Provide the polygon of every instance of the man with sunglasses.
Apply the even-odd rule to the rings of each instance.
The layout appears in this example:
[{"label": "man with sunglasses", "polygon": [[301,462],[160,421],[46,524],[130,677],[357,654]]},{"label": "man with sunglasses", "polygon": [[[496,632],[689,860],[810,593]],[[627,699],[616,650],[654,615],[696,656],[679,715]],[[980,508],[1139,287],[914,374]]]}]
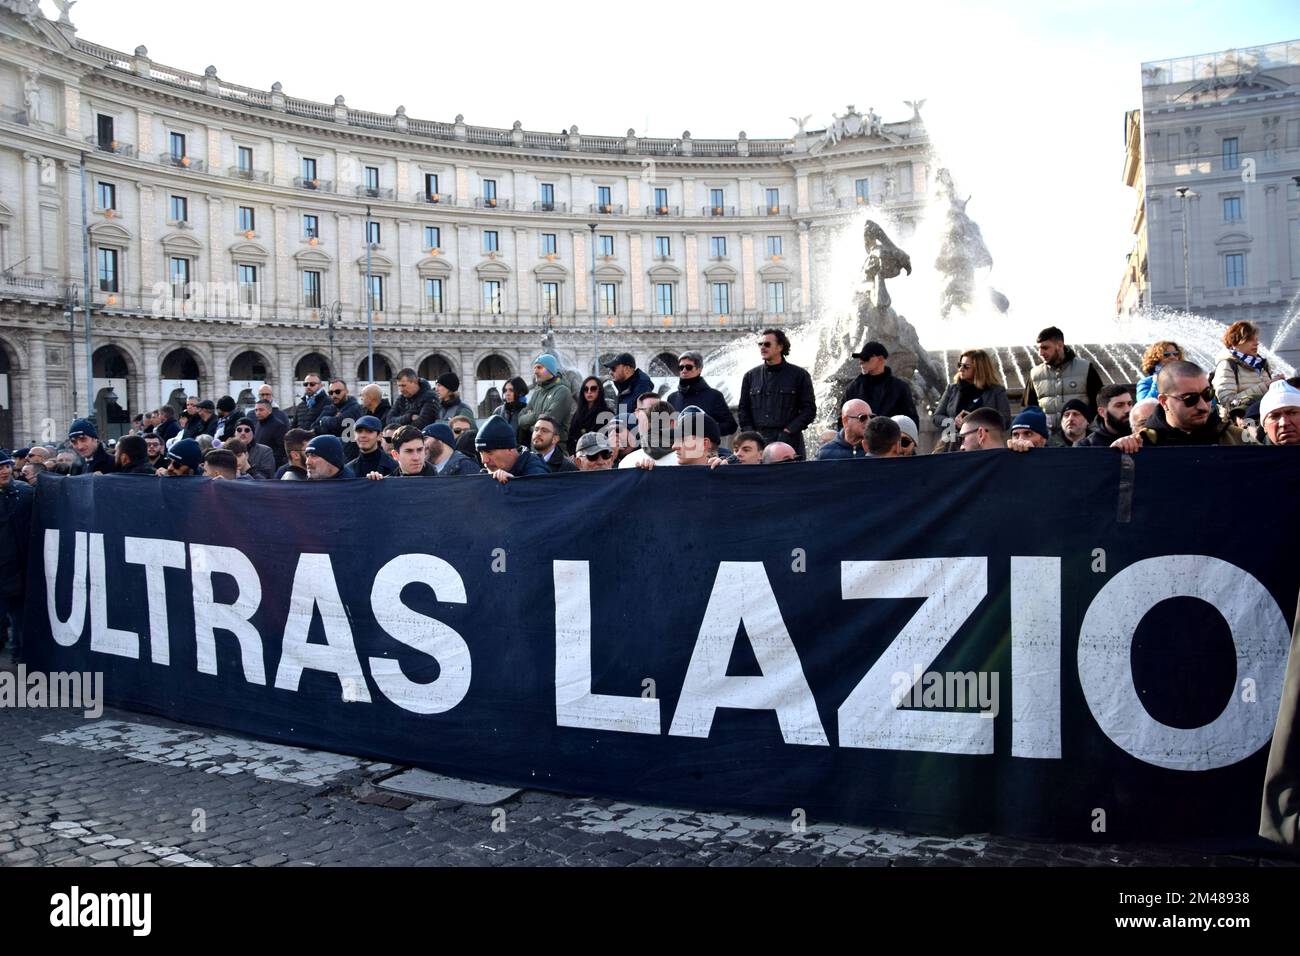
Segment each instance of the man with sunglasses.
[{"label": "man with sunglasses", "polygon": [[619,414],[634,412],[640,395],[655,390],[653,382],[648,375],[637,367],[635,359],[631,354],[625,352],[618,355],[603,365],[611,372],[611,377],[617,388],[615,412]]},{"label": "man with sunglasses", "polygon": [[173,444],[166,455],[167,467],[158,471],[161,477],[182,477],[203,476],[202,464],[203,450],[195,439],[181,439]]},{"label": "man with sunglasses", "polygon": [[310,431],[314,430],[315,424],[328,407],[327,395],[321,388],[321,378],[315,374],[307,374],[302,383],[304,394],[300,402],[293,410],[293,421],[294,427]]},{"label": "man with sunglasses", "polygon": [[959,451],[998,450],[1006,450],[1008,446],[1001,414],[994,408],[985,407],[975,409],[965,418],[958,433],[959,443]]},{"label": "man with sunglasses", "polygon": [[899,457],[913,457],[918,454],[919,436],[916,422],[906,415],[893,415],[892,420],[899,426],[901,434]]},{"label": "man with sunglasses", "polygon": [[1129,453],[1137,453],[1143,446],[1166,447],[1226,445],[1243,445],[1241,429],[1222,420],[1212,405],[1215,395],[1205,372],[1193,363],[1180,361],[1167,364],[1157,378],[1159,408],[1151,415],[1141,433],[1117,439],[1110,447]]},{"label": "man with sunglasses", "polygon": [[738,426],[721,392],[709,386],[702,376],[703,358],[700,352],[689,351],[682,354],[678,362],[679,388],[667,397],[666,401],[679,413],[688,406],[698,407],[716,423],[724,440],[738,430]]},{"label": "man with sunglasses", "polygon": [[357,457],[358,451],[352,434],[355,423],[366,414],[356,399],[350,396],[346,384],[339,378],[330,381],[327,392],[331,405],[322,412],[313,429],[316,434],[329,434],[340,438],[344,446],[345,459]]},{"label": "man with sunglasses", "polygon": [[274,478],[276,467],[274,454],[270,448],[255,441],[256,424],[251,418],[241,418],[235,423],[232,439],[245,445],[248,458],[248,473],[253,479],[268,480]]},{"label": "man with sunglasses", "polygon": [[608,439],[604,433],[598,431],[585,434],[579,438],[573,460],[579,471],[586,472],[610,470],[614,463],[614,454]]},{"label": "man with sunglasses", "polygon": [[822,445],[816,456],[818,461],[857,459],[866,457],[867,452],[862,442],[868,423],[872,416],[872,408],[862,399],[854,398],[845,402],[842,407],[841,420],[842,428],[833,439]]},{"label": "man with sunglasses", "polygon": [[807,371],[786,361],[790,348],[789,340],[781,329],[770,328],[763,331],[758,342],[762,364],[746,372],[742,381],[737,418],[740,429],[758,431],[768,443],[782,442],[791,446],[800,460],[804,457],[803,432],[816,418],[816,398],[810,375]]},{"label": "man with sunglasses", "polygon": [[912,391],[908,383],[894,376],[886,363],[889,354],[885,346],[877,341],[868,341],[852,357],[858,360],[861,372],[847,387],[844,396],[846,400],[856,398],[866,401],[878,416],[906,415],[916,421],[918,415]]}]

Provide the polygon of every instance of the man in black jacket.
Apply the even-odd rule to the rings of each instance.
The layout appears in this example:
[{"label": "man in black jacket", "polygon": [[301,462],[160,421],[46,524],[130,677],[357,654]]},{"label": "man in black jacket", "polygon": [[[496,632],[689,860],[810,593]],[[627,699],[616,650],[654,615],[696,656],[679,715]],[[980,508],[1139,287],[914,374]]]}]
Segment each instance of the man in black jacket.
[{"label": "man in black jacket", "polygon": [[816,399],[810,375],[806,370],[785,361],[790,349],[790,343],[784,332],[778,329],[767,329],[762,333],[759,343],[763,364],[747,371],[742,381],[737,423],[741,429],[757,431],[769,443],[779,441],[789,444],[801,459],[804,455],[803,432],[816,417]]},{"label": "man in black jacket", "polygon": [[366,415],[375,417],[382,423],[386,422],[392,411],[391,403],[383,398],[383,394],[378,384],[371,383],[362,388],[359,394],[359,401]]},{"label": "man in black jacket", "polygon": [[83,460],[82,473],[87,474],[96,473],[111,474],[117,472],[117,466],[100,441],[95,427],[88,419],[76,419],[69,428],[68,439],[73,449]]},{"label": "man in black jacket", "polygon": [[144,437],[136,435],[127,435],[118,441],[115,451],[118,473],[152,477],[156,477],[156,467],[150,463],[147,444]]},{"label": "man in black jacket", "polygon": [[411,426],[402,426],[393,436],[392,445],[398,469],[385,476],[375,471],[363,476],[372,480],[383,478],[436,477],[438,473],[427,460],[425,437],[422,433]]},{"label": "man in black jacket", "polygon": [[252,412],[256,423],[254,438],[256,443],[270,448],[277,469],[283,467],[287,460],[284,448],[284,437],[288,430],[286,422],[282,414],[278,414],[269,399],[259,399]]},{"label": "man in black jacket", "polygon": [[14,479],[14,456],[5,450],[0,448],[0,649],[11,642],[15,661],[21,659],[21,626],[31,518],[35,493],[32,487]]},{"label": "man in black jacket", "polygon": [[293,423],[294,427],[311,431],[321,415],[328,410],[329,403],[327,394],[322,390],[320,377],[313,373],[305,376],[303,381],[304,395],[301,401],[293,408]]},{"label": "man in black jacket", "polygon": [[679,388],[668,396],[666,401],[679,413],[688,406],[697,406],[716,423],[724,440],[738,430],[737,424],[721,392],[709,386],[702,376],[703,358],[700,352],[689,351],[682,354],[679,360]]},{"label": "man in black jacket", "polygon": [[481,473],[481,467],[477,461],[467,456],[456,448],[456,438],[450,426],[445,422],[437,422],[424,429],[427,464],[432,467],[438,476],[476,475]]},{"label": "man in black jacket", "polygon": [[358,477],[366,477],[373,471],[385,476],[397,470],[397,463],[384,448],[380,440],[383,425],[376,416],[364,415],[354,424],[354,435],[359,454],[348,462],[348,468]]},{"label": "man in black jacket", "polygon": [[324,411],[318,419],[314,428],[315,434],[332,434],[340,438],[344,445],[345,457],[350,460],[358,455],[357,445],[352,439],[351,433],[356,421],[363,417],[365,412],[355,398],[350,396],[346,384],[340,379],[330,380],[328,392],[332,405]]},{"label": "man in black jacket", "polygon": [[1130,434],[1130,413],[1134,403],[1135,394],[1133,386],[1125,384],[1112,384],[1102,388],[1098,394],[1098,413],[1086,437],[1076,443],[1073,447],[1108,447],[1116,440]]},{"label": "man in black jacket", "polygon": [[215,403],[210,400],[204,400],[198,403],[198,419],[197,434],[189,435],[189,428],[185,437],[191,437],[196,439],[200,435],[206,434],[211,436],[215,433],[217,424],[216,409]]},{"label": "man in black jacket", "polygon": [[654,384],[648,375],[637,367],[634,357],[629,353],[621,353],[604,366],[611,371],[611,376],[618,390],[615,410],[618,414],[634,412],[640,395],[654,391]]},{"label": "man in black jacket", "polygon": [[181,429],[176,420],[176,411],[174,406],[169,404],[162,407],[160,424],[154,430],[164,448],[169,440],[180,433]]},{"label": "man in black jacket", "polygon": [[420,378],[414,369],[404,368],[396,375],[399,395],[388,418],[387,423],[401,426],[408,425],[415,427],[418,432],[439,418],[440,406],[431,386],[427,381]]},{"label": "man in black jacket", "polygon": [[564,453],[560,446],[558,424],[550,415],[541,415],[533,426],[531,441],[532,451],[545,462],[552,473],[563,472],[575,472],[579,469]]},{"label": "man in black jacket", "polygon": [[894,377],[891,369],[885,364],[888,354],[884,344],[869,340],[853,357],[859,360],[861,374],[850,383],[845,392],[844,400],[859,399],[867,402],[875,416],[891,417],[904,414],[915,422],[920,421],[911,389],[906,382]]}]

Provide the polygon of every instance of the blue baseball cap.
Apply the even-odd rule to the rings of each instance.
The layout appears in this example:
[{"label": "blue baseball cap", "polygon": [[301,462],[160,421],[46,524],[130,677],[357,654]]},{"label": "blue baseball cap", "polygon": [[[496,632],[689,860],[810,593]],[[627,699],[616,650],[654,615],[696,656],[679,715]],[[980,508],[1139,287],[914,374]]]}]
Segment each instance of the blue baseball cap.
[{"label": "blue baseball cap", "polygon": [[67,436],[70,439],[81,437],[99,438],[97,431],[93,423],[86,419],[80,418],[73,421]]}]

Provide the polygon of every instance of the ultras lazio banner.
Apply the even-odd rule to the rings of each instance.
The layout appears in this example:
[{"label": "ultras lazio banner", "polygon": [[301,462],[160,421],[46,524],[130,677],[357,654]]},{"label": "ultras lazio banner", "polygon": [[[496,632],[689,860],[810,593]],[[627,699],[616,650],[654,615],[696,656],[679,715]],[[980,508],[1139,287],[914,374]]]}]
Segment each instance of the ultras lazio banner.
[{"label": "ultras lazio banner", "polygon": [[1100,840],[1204,836],[1247,838],[1257,830],[1265,758],[1280,698],[1300,569],[1294,559],[1300,456],[1272,448],[1151,449],[1129,459],[1105,449],[969,453],[928,458],[559,475],[498,483],[486,477],[372,482],[244,482],[126,477],[40,478],[28,584],[26,644],[32,669],[103,672],[108,703],[296,745],[350,753],[485,781],[675,805],[937,831],[998,832]]}]

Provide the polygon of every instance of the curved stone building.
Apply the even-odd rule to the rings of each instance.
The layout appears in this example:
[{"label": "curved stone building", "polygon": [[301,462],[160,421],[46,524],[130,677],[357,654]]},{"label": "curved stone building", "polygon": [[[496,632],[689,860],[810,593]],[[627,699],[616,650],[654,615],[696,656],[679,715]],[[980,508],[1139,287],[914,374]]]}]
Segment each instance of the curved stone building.
[{"label": "curved stone building", "polygon": [[268,381],[282,406],[295,402],[305,373],[340,376],[354,389],[372,377],[368,364],[367,286],[373,297],[373,380],[383,383],[405,365],[429,377],[455,369],[467,400],[487,411],[501,382],[528,369],[548,327],[568,364],[588,369],[594,356],[630,351],[653,376],[669,377],[681,350],[709,350],[765,324],[796,324],[817,308],[820,244],[864,203],[905,223],[924,205],[930,147],[918,113],[898,123],[850,107],[825,130],[800,130],[788,139],[669,139],[530,131],[411,119],[402,107],[383,113],[297,99],[280,87],[259,91],[225,81],[212,66],[200,75],[154,63],[143,46],[128,54],[82,40],[69,20],[49,21],[30,0],[0,0],[0,443],[59,437],[71,418],[94,405],[102,428],[115,435],[130,416],[186,393],[239,396]]}]

